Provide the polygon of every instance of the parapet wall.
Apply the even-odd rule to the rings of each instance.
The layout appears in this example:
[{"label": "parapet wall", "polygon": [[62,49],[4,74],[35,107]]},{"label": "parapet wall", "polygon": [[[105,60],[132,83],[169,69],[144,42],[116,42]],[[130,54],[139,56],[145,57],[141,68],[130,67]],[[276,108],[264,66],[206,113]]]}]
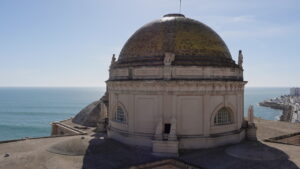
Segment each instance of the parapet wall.
[{"label": "parapet wall", "polygon": [[60,122],[54,122],[50,125],[52,125],[52,129],[51,134],[53,136],[70,135],[79,135],[86,134],[86,133],[80,130],[79,130],[67,125]]}]

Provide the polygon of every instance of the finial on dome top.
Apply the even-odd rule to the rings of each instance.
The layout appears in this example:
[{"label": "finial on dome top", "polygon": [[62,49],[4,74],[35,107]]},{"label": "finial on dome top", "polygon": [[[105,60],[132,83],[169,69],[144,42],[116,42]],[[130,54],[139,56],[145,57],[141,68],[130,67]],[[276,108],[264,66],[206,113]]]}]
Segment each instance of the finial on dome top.
[{"label": "finial on dome top", "polygon": [[182,1],[180,0],[179,13],[181,13],[181,7]]},{"label": "finial on dome top", "polygon": [[172,14],[167,14],[162,17],[186,17],[182,14],[178,13],[170,13]]}]

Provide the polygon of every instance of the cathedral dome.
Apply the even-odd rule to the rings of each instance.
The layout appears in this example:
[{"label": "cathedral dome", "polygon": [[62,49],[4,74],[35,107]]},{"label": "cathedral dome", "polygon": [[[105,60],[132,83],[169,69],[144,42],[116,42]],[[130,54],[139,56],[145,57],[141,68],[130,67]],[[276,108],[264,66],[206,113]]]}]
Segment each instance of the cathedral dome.
[{"label": "cathedral dome", "polygon": [[232,59],[231,55],[226,45],[219,35],[208,26],[198,21],[188,18],[181,14],[168,14],[162,18],[149,23],[145,25],[135,32],[128,40],[121,51],[117,62],[116,67],[141,66],[158,66],[163,65],[163,60],[166,52],[175,54],[175,59],[172,65],[185,66],[204,66],[227,67],[238,67]]},{"label": "cathedral dome", "polygon": [[244,87],[246,83],[243,79],[243,56],[240,50],[237,65],[233,60],[227,46],[217,33],[203,23],[187,18],[181,14],[168,14],[162,18],[145,25],[134,33],[125,44],[117,60],[113,55],[109,71],[109,78],[106,82],[109,103],[107,108],[109,117],[107,131],[108,137],[126,144],[152,147],[153,153],[164,153],[177,155],[179,149],[194,149],[214,147],[239,142],[244,138],[245,132],[242,126],[244,119],[243,113],[244,98]]}]

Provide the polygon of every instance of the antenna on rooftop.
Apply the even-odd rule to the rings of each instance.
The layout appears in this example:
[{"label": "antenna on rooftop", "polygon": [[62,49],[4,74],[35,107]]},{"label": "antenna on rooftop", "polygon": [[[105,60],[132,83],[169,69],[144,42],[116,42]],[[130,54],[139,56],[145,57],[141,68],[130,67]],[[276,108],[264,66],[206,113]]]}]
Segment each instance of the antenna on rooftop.
[{"label": "antenna on rooftop", "polygon": [[179,13],[181,13],[181,7],[182,1],[180,0]]}]

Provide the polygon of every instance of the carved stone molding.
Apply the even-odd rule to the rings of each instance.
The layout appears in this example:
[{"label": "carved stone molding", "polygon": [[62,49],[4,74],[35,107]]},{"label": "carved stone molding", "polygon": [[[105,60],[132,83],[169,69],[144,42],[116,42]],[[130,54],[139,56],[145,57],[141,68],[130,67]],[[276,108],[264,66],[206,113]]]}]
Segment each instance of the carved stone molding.
[{"label": "carved stone molding", "polygon": [[244,87],[247,82],[233,81],[195,81],[180,80],[176,81],[170,80],[172,81],[156,80],[151,80],[147,81],[108,81],[107,84],[108,90],[131,91],[240,91],[244,90]]},{"label": "carved stone molding", "polygon": [[[152,79],[181,79],[208,80],[236,80],[243,81],[243,71],[239,68],[206,67],[194,66],[187,67],[179,66],[173,66],[169,65],[167,66],[145,67],[138,67],[118,68],[110,69],[110,75],[109,80],[135,79],[147,80]],[[130,75],[130,69],[133,72]]]}]

